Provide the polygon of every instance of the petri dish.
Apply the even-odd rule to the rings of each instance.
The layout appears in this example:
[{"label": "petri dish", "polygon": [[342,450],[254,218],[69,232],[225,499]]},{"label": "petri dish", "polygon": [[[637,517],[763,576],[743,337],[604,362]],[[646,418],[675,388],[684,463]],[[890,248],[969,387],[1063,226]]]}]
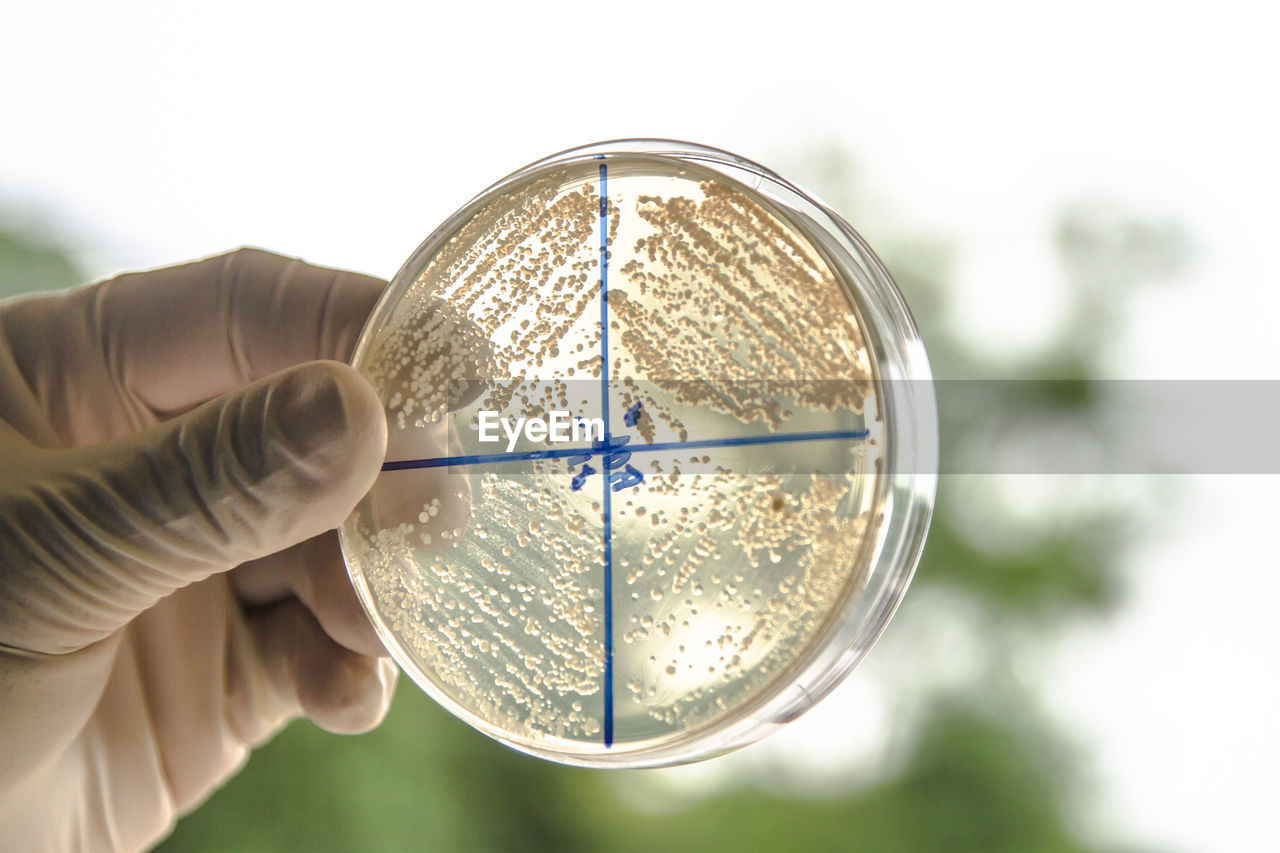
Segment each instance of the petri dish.
[{"label": "petri dish", "polygon": [[452,713],[511,748],[568,765],[647,768],[699,760],[749,744],[803,713],[847,675],[884,629],[910,583],[926,535],[936,486],[937,420],[927,356],[905,303],[879,259],[849,225],[811,196],[760,165],[720,150],[671,140],[619,140],[569,150],[526,166],[485,190],[432,233],[403,265],[371,316],[352,360],[382,396],[389,426],[387,461],[376,483],[339,530],[343,552],[358,595],[390,654],[418,685]]}]

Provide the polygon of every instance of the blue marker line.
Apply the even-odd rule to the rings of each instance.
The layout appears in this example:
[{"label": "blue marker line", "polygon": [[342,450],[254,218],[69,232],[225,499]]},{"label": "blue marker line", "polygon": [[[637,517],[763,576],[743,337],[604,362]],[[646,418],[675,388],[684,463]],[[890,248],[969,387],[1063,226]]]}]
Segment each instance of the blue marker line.
[{"label": "blue marker line", "polygon": [[675,451],[697,449],[827,440],[858,440],[868,438],[869,430],[862,429],[746,436],[692,441],[629,445],[630,436],[612,437],[608,444],[596,442],[590,450],[582,448],[550,449],[512,453],[468,455],[388,462],[381,467],[383,471],[446,467],[497,462],[555,458],[572,459],[574,465],[584,462],[595,453],[610,453],[624,446],[632,453],[655,451]]},{"label": "blue marker line", "polygon": [[384,463],[381,470],[386,471],[448,467],[511,461],[581,457],[580,461],[584,462],[590,457],[586,454],[587,448],[558,448],[508,453],[462,455],[397,461]]},{"label": "blue marker line", "polygon": [[837,440],[842,439],[866,439],[869,435],[869,429],[845,430],[774,434],[757,436],[746,436],[692,441],[645,444],[627,447],[633,452],[663,451],[742,446],[747,446],[805,441]]},{"label": "blue marker line", "polygon": [[599,213],[600,235],[600,316],[601,338],[601,386],[604,434],[606,443],[610,437],[608,385],[609,376],[608,347],[608,316],[607,312],[608,284],[607,233],[608,229],[607,166],[602,162],[599,166],[600,196]]},{"label": "blue marker line", "polygon": [[[603,479],[602,498],[604,564],[603,591],[604,672],[603,677],[603,741],[606,748],[611,747],[614,734],[613,703],[612,565],[611,492],[607,474]],[[601,379],[602,408],[605,446],[611,445],[609,414],[610,409],[608,379],[608,259],[607,252],[608,220],[607,165],[602,161],[599,166],[600,196],[599,214],[600,236],[600,273]],[[608,455],[605,455],[603,467],[608,470]]]}]

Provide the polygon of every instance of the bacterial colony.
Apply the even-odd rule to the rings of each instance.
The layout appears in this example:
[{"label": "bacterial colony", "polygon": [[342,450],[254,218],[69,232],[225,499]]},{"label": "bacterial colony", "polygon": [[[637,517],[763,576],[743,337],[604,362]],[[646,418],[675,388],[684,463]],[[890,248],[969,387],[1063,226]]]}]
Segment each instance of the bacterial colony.
[{"label": "bacterial colony", "polygon": [[[842,286],[816,248],[756,193],[710,170],[639,155],[591,159],[529,176],[524,184],[474,207],[427,259],[356,360],[383,397],[390,431],[387,467],[342,530],[346,556],[406,669],[435,697],[483,729],[516,745],[586,755],[683,737],[742,713],[809,654],[831,612],[859,590],[874,551],[879,447],[873,373],[863,329]],[[478,441],[479,412],[536,418],[558,410],[606,420],[607,439],[566,445],[520,439],[514,450]]]}]

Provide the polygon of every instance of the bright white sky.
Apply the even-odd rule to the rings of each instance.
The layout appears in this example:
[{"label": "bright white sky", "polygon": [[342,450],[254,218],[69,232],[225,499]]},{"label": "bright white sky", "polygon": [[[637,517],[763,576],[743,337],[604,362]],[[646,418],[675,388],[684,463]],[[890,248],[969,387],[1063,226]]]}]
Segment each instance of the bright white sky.
[{"label": "bright white sky", "polygon": [[[1061,290],[1048,239],[1053,214],[1065,201],[1098,197],[1183,223],[1196,241],[1195,265],[1178,284],[1145,295],[1109,373],[1117,377],[1280,378],[1273,323],[1280,306],[1274,251],[1280,181],[1276,22],[1263,4],[1074,3],[1052,10],[1034,3],[698,4],[689,2],[518,4],[158,2],[23,3],[5,12],[0,125],[0,207],[42,219],[83,247],[92,273],[165,264],[247,243],[388,276],[431,229],[469,197],[519,165],[566,147],[619,136],[670,136],[723,147],[767,164],[831,140],[848,148],[863,168],[865,185],[893,209],[894,223],[854,222],[871,242],[904,223],[948,236],[958,248],[955,300],[967,328],[996,356],[1032,346],[1054,323]],[[1274,554],[1259,531],[1273,527],[1274,479],[1183,481],[1188,494],[1162,543],[1135,560],[1133,599],[1123,614],[1065,644],[1051,695],[1094,750],[1107,806],[1102,832],[1187,850],[1255,849],[1273,832],[1264,793],[1280,756],[1267,602],[1280,592]]]}]

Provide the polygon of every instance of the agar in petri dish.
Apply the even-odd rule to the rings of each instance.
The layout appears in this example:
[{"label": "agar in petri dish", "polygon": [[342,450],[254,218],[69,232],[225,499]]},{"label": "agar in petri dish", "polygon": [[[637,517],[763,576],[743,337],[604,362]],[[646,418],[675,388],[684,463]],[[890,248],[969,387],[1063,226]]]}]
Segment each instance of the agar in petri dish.
[{"label": "agar in petri dish", "polygon": [[880,634],[906,589],[926,535],[936,476],[936,419],[927,360],[905,305],[881,263],[847,224],[792,185],[758,165],[715,149],[674,141],[624,140],[570,150],[525,167],[482,193],[432,234],[399,271],[367,324],[352,361],[379,391],[388,415],[388,454],[381,476],[339,531],[357,593],[390,653],[415,682],[453,713],[508,746],[552,760],[586,766],[645,767],[699,760],[750,743],[804,711],[842,679]]}]

